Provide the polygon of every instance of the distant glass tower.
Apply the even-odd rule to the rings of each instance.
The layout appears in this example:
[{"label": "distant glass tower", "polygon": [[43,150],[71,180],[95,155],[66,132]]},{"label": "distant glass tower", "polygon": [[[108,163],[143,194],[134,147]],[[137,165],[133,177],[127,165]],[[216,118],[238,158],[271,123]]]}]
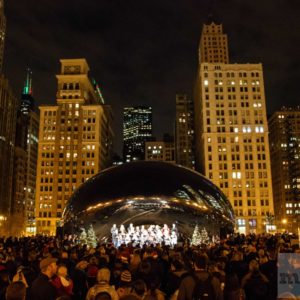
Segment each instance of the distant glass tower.
[{"label": "distant glass tower", "polygon": [[4,12],[4,0],[0,0],[0,73],[2,73],[3,62],[4,46],[5,42],[6,24],[6,18]]},{"label": "distant glass tower", "polygon": [[287,108],[283,107],[280,111],[275,112],[269,119],[271,164],[274,198],[274,208],[277,224],[280,228],[290,230],[288,231],[296,232],[300,225],[300,107],[292,108]]},{"label": "distant glass tower", "polygon": [[135,107],[128,107],[124,108],[123,133],[123,142],[124,140],[123,149],[123,158],[125,162],[129,162],[137,160],[145,160],[145,142],[152,140],[152,107],[137,106]]},{"label": "distant glass tower", "polygon": [[26,79],[24,85],[22,94],[21,99],[20,109],[21,113],[27,115],[29,112],[34,110],[34,100],[32,96],[32,72],[29,67],[27,70],[27,74]]}]

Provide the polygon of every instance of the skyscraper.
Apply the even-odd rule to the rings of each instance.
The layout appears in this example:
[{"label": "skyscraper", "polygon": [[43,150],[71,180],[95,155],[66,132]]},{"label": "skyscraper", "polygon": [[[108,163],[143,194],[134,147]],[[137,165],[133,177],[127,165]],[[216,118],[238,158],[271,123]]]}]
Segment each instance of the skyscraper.
[{"label": "skyscraper", "polygon": [[227,34],[223,33],[223,28],[222,24],[218,24],[211,22],[203,25],[199,49],[199,63],[205,63],[203,62],[214,63],[229,63],[228,42],[227,38]]},{"label": "skyscraper", "polygon": [[125,162],[129,162],[137,160],[145,160],[145,142],[152,139],[152,107],[137,106],[135,107],[128,107],[124,108],[123,131],[123,158]]},{"label": "skyscraper", "polygon": [[58,81],[57,106],[40,106],[40,119],[39,142],[37,177],[36,185],[37,189],[36,196],[36,217],[37,233],[47,233],[54,234],[58,225],[67,201],[77,187],[107,166],[107,159],[112,156],[108,153],[111,146],[112,136],[111,111],[108,105],[102,105],[103,101],[88,75],[89,67],[85,59],[61,59],[61,73],[56,76]]},{"label": "skyscraper", "polygon": [[35,102],[33,97],[32,80],[32,72],[28,67],[26,78],[23,89],[21,97],[20,111],[26,119],[26,123],[24,125],[26,128],[26,154],[27,152],[26,168],[24,204],[25,220],[25,229],[27,234],[34,233],[35,223],[35,203],[36,181],[37,160],[38,154],[38,144],[39,122],[39,117],[36,111]]},{"label": "skyscraper", "polygon": [[[264,231],[270,215],[273,215],[273,200],[268,137],[268,127],[266,113],[262,64],[227,64],[228,59],[221,56],[217,60],[217,54],[213,62],[200,61],[195,96],[195,125],[197,154],[196,159],[198,169],[222,189],[232,203],[236,217],[238,231],[243,232],[260,232]],[[224,35],[221,30],[215,30],[215,41],[224,41]],[[221,42],[219,49],[215,53],[224,53],[224,47]],[[208,28],[217,26],[213,23],[209,25],[204,25]],[[205,51],[200,48],[199,53]],[[206,44],[200,43],[200,47]]]},{"label": "skyscraper", "polygon": [[14,145],[15,145],[14,156],[13,187],[12,202],[10,215],[11,217],[9,224],[10,230],[10,235],[16,236],[20,234],[24,234],[25,216],[25,199],[26,177],[26,170],[27,154],[26,150],[27,140],[27,116],[22,113],[19,106],[18,107],[17,117],[16,124],[16,131]]},{"label": "skyscraper", "polygon": [[21,99],[20,110],[23,115],[27,115],[29,112],[34,110],[34,100],[32,94],[33,94],[32,89],[32,72],[29,67],[27,70],[26,79],[23,88]]},{"label": "skyscraper", "polygon": [[0,73],[2,73],[3,64],[4,50],[5,41],[6,29],[6,18],[4,12],[4,0],[0,0]]},{"label": "skyscraper", "polygon": [[6,219],[10,217],[12,207],[13,183],[14,150],[15,140],[17,110],[19,102],[15,96],[14,96],[7,79],[1,74],[0,81],[0,152],[0,220]]},{"label": "skyscraper", "polygon": [[15,235],[24,234],[34,234],[35,187],[36,181],[37,156],[38,152],[38,140],[39,120],[34,105],[34,100],[32,94],[32,73],[30,69],[27,69],[27,73],[18,109],[15,145],[14,172],[14,190],[11,213],[13,220],[10,225],[11,229],[11,234]]},{"label": "skyscraper", "polygon": [[296,232],[300,224],[300,107],[295,108],[283,108],[272,115],[269,120],[270,140],[270,148],[272,172],[273,189],[274,195],[274,208],[277,224],[280,228],[295,232]]},{"label": "skyscraper", "polygon": [[193,103],[186,94],[176,94],[176,110],[175,133],[175,141],[176,159],[176,163],[189,168],[194,169],[195,165],[194,148],[194,110]]}]

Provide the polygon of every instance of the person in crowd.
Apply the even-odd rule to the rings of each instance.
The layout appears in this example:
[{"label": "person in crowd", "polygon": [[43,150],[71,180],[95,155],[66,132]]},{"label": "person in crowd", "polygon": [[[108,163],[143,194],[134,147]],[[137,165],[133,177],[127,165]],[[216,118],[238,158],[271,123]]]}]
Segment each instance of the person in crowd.
[{"label": "person in crowd", "polygon": [[16,281],[9,284],[6,290],[5,299],[8,300],[25,300],[26,296],[26,288],[25,284],[21,281]]},{"label": "person in crowd", "polygon": [[245,290],[246,298],[248,300],[263,300],[268,299],[269,291],[269,281],[265,275],[260,272],[259,268],[259,264],[257,260],[251,260],[249,263],[249,272],[244,277],[241,284],[243,289]]},{"label": "person in crowd", "polygon": [[129,270],[125,270],[121,273],[119,285],[117,291],[119,298],[121,298],[121,297],[129,294],[131,290],[132,277],[130,272]]},{"label": "person in crowd", "polygon": [[95,300],[112,300],[111,295],[107,292],[100,292],[95,296]]},{"label": "person in crowd", "polygon": [[238,277],[235,273],[230,273],[225,275],[225,284],[223,292],[224,300],[244,300],[245,298],[245,294],[243,289],[241,288],[240,283]]},{"label": "person in crowd", "polygon": [[87,276],[89,288],[90,287],[94,285],[95,285],[96,281],[97,274],[98,270],[98,258],[94,255],[92,256],[91,256],[89,260],[89,264],[87,268]]},{"label": "person in crowd", "polygon": [[159,289],[160,285],[160,279],[153,274],[151,275],[153,275],[148,283],[147,291],[144,297],[144,300],[165,300],[165,294]]},{"label": "person in crowd", "polygon": [[55,287],[57,291],[58,296],[67,296],[71,297],[73,294],[73,283],[72,279],[69,278],[68,273],[67,267],[64,265],[59,265],[57,271],[57,275],[53,278],[51,282]]},{"label": "person in crowd", "polygon": [[1,271],[0,269],[0,299],[4,299],[5,297],[6,290],[8,285],[9,285],[10,281],[9,278],[9,274],[6,269],[2,269]]},{"label": "person in crowd", "polygon": [[178,293],[180,284],[184,277],[189,274],[187,270],[185,268],[183,262],[178,259],[174,259],[176,260],[172,260],[169,272],[167,276],[168,277],[165,289],[166,294],[169,298],[174,295],[175,296],[171,298],[177,298]]},{"label": "person in crowd", "polygon": [[30,289],[30,300],[53,300],[57,298],[57,292],[55,288],[50,282],[51,278],[56,274],[57,270],[57,263],[56,265],[57,260],[56,258],[49,257],[42,259],[40,262],[40,269],[41,271],[37,278],[34,280]]},{"label": "person in crowd", "polygon": [[87,269],[88,263],[86,260],[81,260],[83,261],[78,262],[76,266],[70,275],[71,278],[73,282],[73,299],[78,300],[85,299],[88,289],[87,275],[85,271]]},{"label": "person in crowd", "polygon": [[138,279],[132,283],[132,288],[131,286],[130,294],[136,296],[140,300],[144,299],[145,295],[146,295],[147,289],[146,283],[142,280],[140,279]]},{"label": "person in crowd", "polygon": [[102,292],[106,292],[110,295],[112,300],[118,300],[119,298],[114,286],[109,285],[110,279],[110,270],[107,268],[103,268],[98,271],[97,276],[97,282],[94,286],[89,289],[86,298],[86,300],[95,300],[95,296],[99,293]]},{"label": "person in crowd", "polygon": [[141,262],[140,250],[139,249],[135,249],[133,253],[130,260],[129,270],[133,273],[135,273],[138,269],[139,266]]}]

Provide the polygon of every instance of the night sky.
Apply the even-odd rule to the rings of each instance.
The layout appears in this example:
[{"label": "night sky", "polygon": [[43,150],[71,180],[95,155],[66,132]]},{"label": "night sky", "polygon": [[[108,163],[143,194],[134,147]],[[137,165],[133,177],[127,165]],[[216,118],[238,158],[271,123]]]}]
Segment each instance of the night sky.
[{"label": "night sky", "polygon": [[148,105],[153,107],[154,135],[160,138],[164,132],[172,133],[174,121],[176,92],[184,92],[192,95],[198,60],[198,48],[202,26],[207,19],[208,15],[212,14],[217,22],[222,22],[229,39],[230,63],[263,63],[266,88],[268,114],[284,105],[299,106],[300,60],[300,0],[294,0],[210,0],[139,0],[19,0],[5,0],[5,12],[7,19],[7,28],[4,71],[18,96],[21,92],[27,66],[33,69],[33,90],[37,104],[55,104],[56,82],[55,74],[60,72],[59,58],[87,58],[92,74],[100,84],[106,103],[111,104],[115,114],[116,150],[121,154],[122,136],[122,107],[134,105]]}]

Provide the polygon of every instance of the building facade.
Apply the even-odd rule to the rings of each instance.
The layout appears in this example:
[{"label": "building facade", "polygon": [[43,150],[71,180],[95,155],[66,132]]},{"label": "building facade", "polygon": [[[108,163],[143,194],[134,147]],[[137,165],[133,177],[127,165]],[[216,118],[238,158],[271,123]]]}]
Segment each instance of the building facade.
[{"label": "building facade", "polygon": [[145,142],[152,140],[152,107],[137,106],[135,107],[125,107],[123,115],[123,156],[124,162],[129,162],[137,160],[145,160]]},{"label": "building facade", "polygon": [[197,82],[195,90],[195,107],[196,155],[197,169],[219,186],[231,202],[235,212],[237,229],[242,233],[255,232],[262,232],[266,230],[270,219],[273,215],[273,199],[268,136],[268,130],[262,64],[227,64],[221,58],[219,62],[201,62],[199,68]]},{"label": "building facade", "polygon": [[283,108],[272,115],[269,120],[270,140],[270,149],[272,172],[272,176],[274,199],[274,209],[278,228],[284,230],[288,230],[293,232],[297,232],[300,222],[300,107],[295,108]]},{"label": "building facade", "polygon": [[112,115],[108,105],[103,105],[103,99],[101,99],[88,75],[89,67],[85,59],[61,59],[61,73],[57,75],[58,87],[56,105],[52,106],[40,106],[40,121],[37,178],[36,185],[36,223],[37,233],[44,233],[55,234],[56,229],[60,222],[65,205],[76,188],[108,165],[107,160],[111,155],[108,150],[112,143],[113,134],[111,121]]},{"label": "building facade", "polygon": [[194,105],[192,101],[188,97],[186,94],[176,94],[176,110],[175,133],[175,141],[176,163],[191,169],[195,169],[194,144]]},{"label": "building facade", "polygon": [[227,34],[223,33],[223,28],[222,24],[217,24],[211,21],[211,23],[203,25],[200,41],[199,52],[199,63],[207,62],[212,63],[229,63],[229,59],[228,42]]},{"label": "building facade", "polygon": [[4,50],[5,43],[6,27],[6,17],[4,13],[4,0],[0,0],[0,73],[2,73],[3,66]]},{"label": "building facade", "polygon": [[161,161],[175,164],[175,148],[174,141],[166,141],[162,140],[164,141],[149,141],[145,142],[145,160],[148,161]]},{"label": "building facade", "polygon": [[34,234],[35,212],[35,196],[36,174],[37,163],[38,143],[38,138],[39,122],[38,115],[35,110],[34,101],[32,94],[32,73],[30,69],[28,69],[26,78],[21,96],[17,114],[17,122],[15,144],[14,173],[14,190],[11,213],[13,220],[12,224],[10,225],[13,235],[28,234]]},{"label": "building facade", "polygon": [[9,225],[10,229],[10,235],[17,236],[24,233],[25,215],[25,199],[26,177],[26,168],[27,156],[26,147],[27,141],[26,124],[27,120],[26,116],[22,114],[18,107],[17,117],[16,124],[15,145],[14,156],[13,187],[12,202],[10,216],[11,216]]},{"label": "building facade", "polygon": [[[13,191],[13,174],[15,143],[16,122],[17,116],[18,105],[19,103],[17,99],[14,95],[10,87],[7,79],[2,75],[0,77],[0,149],[0,218],[0,222],[1,224],[3,219],[7,220],[10,216],[12,207]],[[4,227],[2,225],[1,229]]]}]

